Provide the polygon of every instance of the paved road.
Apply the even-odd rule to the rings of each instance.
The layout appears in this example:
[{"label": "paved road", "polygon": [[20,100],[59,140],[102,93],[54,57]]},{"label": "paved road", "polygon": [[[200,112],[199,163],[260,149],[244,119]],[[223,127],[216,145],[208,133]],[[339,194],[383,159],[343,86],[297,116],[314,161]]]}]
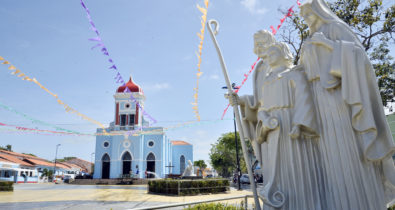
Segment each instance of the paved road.
[{"label": "paved road", "polygon": [[[228,193],[208,195],[190,196],[169,196],[148,194],[146,185],[119,185],[113,186],[83,185],[51,184],[14,184],[14,192],[0,192],[0,209],[77,209],[131,209],[139,207],[143,207],[154,206],[164,204],[187,202],[206,200],[241,195],[252,194],[246,190],[238,191],[233,188]],[[241,200],[234,200],[232,201],[227,201],[227,203],[240,203]],[[249,199],[250,205],[254,200]]]}]

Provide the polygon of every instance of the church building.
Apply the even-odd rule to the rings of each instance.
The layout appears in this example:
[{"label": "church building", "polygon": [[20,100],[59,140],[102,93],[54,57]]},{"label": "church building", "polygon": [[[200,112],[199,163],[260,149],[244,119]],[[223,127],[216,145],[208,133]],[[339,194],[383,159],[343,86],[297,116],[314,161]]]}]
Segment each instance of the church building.
[{"label": "church building", "polygon": [[104,134],[104,129],[100,128],[97,129],[94,173],[93,178],[98,179],[118,178],[126,176],[131,176],[139,178],[152,177],[164,178],[167,174],[182,174],[189,160],[193,161],[193,146],[185,141],[171,141],[166,135],[163,127],[151,127],[148,120],[145,119],[144,108],[145,97],[142,88],[133,81],[131,77],[125,85],[119,87],[114,95],[115,103],[115,113],[114,122],[111,122],[109,127],[105,129],[108,134]]}]

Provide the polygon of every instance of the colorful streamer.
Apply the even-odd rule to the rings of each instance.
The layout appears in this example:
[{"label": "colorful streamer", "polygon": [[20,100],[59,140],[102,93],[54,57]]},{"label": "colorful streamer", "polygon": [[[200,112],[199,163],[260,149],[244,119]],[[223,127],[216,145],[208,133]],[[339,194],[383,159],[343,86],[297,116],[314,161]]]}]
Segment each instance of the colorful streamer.
[{"label": "colorful streamer", "polygon": [[203,43],[204,39],[205,25],[207,18],[207,11],[209,3],[209,0],[204,0],[204,2],[205,8],[201,7],[202,6],[197,5],[197,7],[202,14],[201,19],[201,28],[200,33],[197,33],[197,35],[200,40],[198,48],[198,53],[196,53],[198,58],[197,71],[196,75],[197,77],[196,87],[194,88],[194,92],[193,99],[194,97],[194,102],[190,103],[194,106],[192,108],[194,111],[197,121],[200,121],[200,117],[198,109],[198,99],[199,83],[199,79],[203,73],[200,69],[202,59],[201,59]]},{"label": "colorful streamer", "polygon": [[[272,31],[273,35],[275,35],[278,31],[282,25],[284,21],[285,21],[287,17],[291,17],[293,15],[294,11],[293,9],[294,5],[292,5],[288,10],[287,14],[285,14],[283,18],[280,19],[280,23],[277,27],[277,29],[276,29],[271,25],[270,27]],[[300,3],[298,0],[297,2],[298,6]]]},{"label": "colorful streamer", "polygon": [[12,112],[21,116],[25,118],[26,119],[30,120],[32,123],[39,124],[46,126],[54,127],[57,130],[65,131],[65,132],[77,134],[86,135],[92,135],[90,134],[86,134],[71,130],[59,127],[55,125],[45,122],[35,119],[25,114],[20,112],[15,109],[5,105],[0,102],[0,107],[8,111]]},{"label": "colorful streamer", "polygon": [[100,127],[105,128],[105,126],[101,123],[81,113],[69,106],[61,100],[60,100],[58,96],[50,91],[40,83],[38,82],[36,78],[31,78],[27,76],[18,69],[13,65],[9,62],[4,59],[4,58],[0,56],[0,60],[4,60],[1,64],[8,65],[9,65],[8,69],[14,72],[11,73],[11,74],[21,78],[23,80],[24,80],[35,83],[37,85],[51,95],[56,98],[58,103],[63,106],[67,113],[68,112],[73,113],[79,116],[83,119],[100,126]]},{"label": "colorful streamer", "polygon": [[[0,121],[0,126],[13,127],[17,129],[17,130],[26,131],[30,131],[45,132],[58,134],[75,135],[86,135],[84,134],[79,134],[66,132],[58,131],[45,130],[29,128],[25,127],[18,126],[7,124],[1,123]],[[88,135],[90,135],[89,133]]]},{"label": "colorful streamer", "polygon": [[[116,83],[121,84],[125,87],[125,82],[118,69],[113,60],[110,56],[107,48],[102,41],[100,34],[93,21],[89,10],[86,6],[83,0],[80,0],[82,6],[85,10],[87,15],[88,20],[91,26],[91,30],[95,32],[97,36],[92,38],[87,39],[94,42],[98,43],[90,49],[94,49],[98,47],[101,47],[101,51],[104,55],[108,57],[108,59],[107,59],[111,66],[108,69],[116,71],[116,75],[114,79]],[[157,121],[143,109],[143,108],[131,94],[131,100],[135,102],[141,110],[144,116],[151,120],[152,124],[155,124]],[[130,92],[130,91],[127,87],[124,92]]]}]

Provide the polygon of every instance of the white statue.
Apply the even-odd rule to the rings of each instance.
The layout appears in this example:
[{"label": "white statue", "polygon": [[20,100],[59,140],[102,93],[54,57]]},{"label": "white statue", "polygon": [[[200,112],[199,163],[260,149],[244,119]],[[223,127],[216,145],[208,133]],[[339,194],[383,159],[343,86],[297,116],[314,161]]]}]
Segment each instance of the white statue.
[{"label": "white statue", "polygon": [[185,169],[182,175],[183,176],[197,176],[192,172],[194,172],[193,168],[193,164],[192,164],[191,160],[188,160],[188,165]]},{"label": "white statue", "polygon": [[260,160],[263,167],[264,187],[259,193],[265,203],[264,209],[278,208],[287,209],[323,209],[321,202],[320,195],[323,190],[320,184],[322,180],[320,168],[320,157],[318,147],[319,134],[315,117],[315,109],[308,84],[304,72],[299,69],[292,69],[292,56],[287,45],[280,42],[273,42],[268,46],[259,44],[259,36],[266,36],[261,31],[254,35],[255,43],[255,52],[262,58],[265,65],[258,66],[254,75],[254,96],[243,96],[239,98],[235,94],[230,100],[232,104],[236,103],[241,106],[244,128],[248,137],[260,146],[261,154]]},{"label": "white statue", "polygon": [[394,199],[395,195],[391,189],[395,183],[394,165],[391,157],[395,150],[395,146],[384,113],[375,75],[368,57],[362,45],[356,36],[348,26],[334,14],[322,0],[311,0],[301,5],[301,14],[309,27],[311,36],[305,42],[302,48],[300,62],[306,73],[313,95],[321,137],[319,141],[319,149],[322,156],[322,167],[324,171],[324,190],[322,197],[325,202],[324,209],[386,209],[386,203]]}]

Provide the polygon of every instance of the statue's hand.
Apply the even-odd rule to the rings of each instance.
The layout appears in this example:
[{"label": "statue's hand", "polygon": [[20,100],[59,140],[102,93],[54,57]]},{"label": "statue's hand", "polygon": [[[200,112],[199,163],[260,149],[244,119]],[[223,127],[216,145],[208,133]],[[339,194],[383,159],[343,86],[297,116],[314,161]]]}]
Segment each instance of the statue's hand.
[{"label": "statue's hand", "polygon": [[225,99],[226,97],[229,101],[229,104],[233,106],[236,105],[240,105],[240,99],[237,93],[233,93],[231,94],[225,94]]},{"label": "statue's hand", "polygon": [[334,46],[334,42],[326,38],[324,34],[321,32],[317,32],[313,34],[310,40],[311,43],[314,44],[318,45],[322,45],[326,47],[331,50],[333,50]]},{"label": "statue's hand", "polygon": [[296,126],[293,127],[290,133],[290,135],[292,139],[296,139],[300,137],[300,127],[296,125]]}]

